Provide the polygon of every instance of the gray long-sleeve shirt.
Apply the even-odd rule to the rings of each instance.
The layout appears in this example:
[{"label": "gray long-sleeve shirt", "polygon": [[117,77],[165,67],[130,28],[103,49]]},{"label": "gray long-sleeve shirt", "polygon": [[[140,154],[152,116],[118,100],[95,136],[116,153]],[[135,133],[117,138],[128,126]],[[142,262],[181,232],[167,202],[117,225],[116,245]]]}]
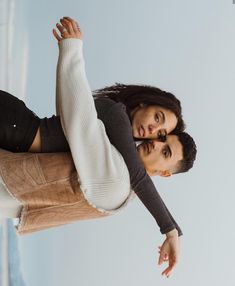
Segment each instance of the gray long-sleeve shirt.
[{"label": "gray long-sleeve shirt", "polygon": [[[167,233],[176,227],[181,235],[180,229],[167,209],[140,161],[132,136],[132,130],[130,122],[123,104],[114,102],[107,99],[101,99],[96,102],[96,109],[95,107],[90,88],[86,77],[82,52],[82,41],[78,39],[67,39],[59,42],[59,57],[57,69],[57,112],[60,116],[63,129],[69,144],[75,166],[78,172],[80,180],[80,187],[88,201],[102,209],[114,210],[120,206],[120,202],[124,202],[129,196],[130,183],[134,191],[155,218],[159,226],[162,233]],[[97,115],[103,121],[104,125],[97,119]],[[118,149],[114,150],[110,142]],[[97,146],[92,142],[97,139]],[[101,168],[99,164],[103,164]]]},{"label": "gray long-sleeve shirt", "polygon": [[132,135],[132,131],[131,124],[124,105],[121,103],[117,103],[110,99],[106,98],[97,98],[95,102],[98,118],[101,119],[105,126],[106,132],[112,145],[114,145],[123,157],[129,171],[131,186],[139,198],[153,216],[159,226],[162,233],[166,233],[171,230],[173,225],[178,231],[179,235],[182,235],[182,231],[168,210],[156,189],[151,179],[148,175],[139,157]]}]

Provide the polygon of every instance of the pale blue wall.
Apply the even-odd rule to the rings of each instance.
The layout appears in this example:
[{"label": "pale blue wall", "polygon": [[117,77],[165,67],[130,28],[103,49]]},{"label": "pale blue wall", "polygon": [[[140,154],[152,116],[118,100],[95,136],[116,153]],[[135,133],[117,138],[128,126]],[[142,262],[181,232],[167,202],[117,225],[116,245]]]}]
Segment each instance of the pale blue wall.
[{"label": "pale blue wall", "polygon": [[[154,221],[138,200],[129,206],[123,213],[106,220],[80,223],[21,238],[23,269],[28,285],[40,286],[55,285],[59,286],[72,285],[113,285],[171,285],[178,286],[187,285],[196,286],[201,285],[225,286],[233,284],[234,245],[235,233],[233,229],[234,206],[233,167],[234,155],[234,94],[235,67],[234,62],[235,40],[235,5],[230,1],[209,0],[189,1],[126,1],[122,0],[78,1],[69,0],[46,1],[20,0],[16,3],[14,44],[12,52],[19,59],[12,69],[13,78],[10,86],[11,90],[19,90],[23,74],[19,66],[23,58],[26,64],[21,66],[26,73],[26,99],[31,108],[42,116],[51,114],[54,110],[55,74],[57,47],[52,37],[51,31],[59,17],[69,15],[79,20],[84,33],[86,68],[91,87],[96,88],[117,82],[134,83],[150,83],[175,93],[182,102],[188,129],[198,143],[198,159],[193,170],[185,175],[181,175],[165,180],[157,178],[155,182],[169,207],[184,231],[181,260],[172,278],[168,280],[161,277],[161,270],[157,265],[157,247],[163,240]],[[20,57],[27,47],[29,52],[28,57]]]}]

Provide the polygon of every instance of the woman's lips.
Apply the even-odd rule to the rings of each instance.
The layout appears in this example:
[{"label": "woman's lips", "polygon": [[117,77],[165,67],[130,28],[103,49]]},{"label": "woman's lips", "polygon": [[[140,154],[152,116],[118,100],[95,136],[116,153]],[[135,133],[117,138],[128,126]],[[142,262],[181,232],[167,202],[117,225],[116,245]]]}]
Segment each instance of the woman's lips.
[{"label": "woman's lips", "polygon": [[145,136],[145,131],[142,125],[139,127],[139,134],[140,138],[144,138]]}]

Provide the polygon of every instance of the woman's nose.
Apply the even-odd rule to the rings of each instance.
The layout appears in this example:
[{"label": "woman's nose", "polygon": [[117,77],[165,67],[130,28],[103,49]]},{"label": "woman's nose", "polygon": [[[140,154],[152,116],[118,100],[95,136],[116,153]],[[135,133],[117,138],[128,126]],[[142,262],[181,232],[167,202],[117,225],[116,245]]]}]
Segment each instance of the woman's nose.
[{"label": "woman's nose", "polygon": [[150,124],[148,127],[150,135],[151,134],[153,134],[157,132],[157,126]]}]

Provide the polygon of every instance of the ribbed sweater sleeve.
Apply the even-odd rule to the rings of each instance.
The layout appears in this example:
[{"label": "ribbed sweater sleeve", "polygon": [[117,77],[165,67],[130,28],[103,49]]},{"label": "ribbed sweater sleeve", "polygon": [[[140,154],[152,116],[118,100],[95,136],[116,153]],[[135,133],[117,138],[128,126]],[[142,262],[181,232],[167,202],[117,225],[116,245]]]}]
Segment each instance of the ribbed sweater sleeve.
[{"label": "ribbed sweater sleeve", "polygon": [[[66,39],[59,42],[59,56],[57,68],[57,108],[61,118],[61,123],[67,140],[69,144],[74,163],[80,179],[80,186],[83,192],[91,196],[104,196],[104,201],[110,189],[119,189],[124,188],[124,184],[129,184],[129,175],[127,180],[122,176],[124,167],[126,168],[124,161],[118,152],[113,152],[114,147],[110,143],[105,131],[103,123],[98,119],[93,97],[86,77],[82,52],[82,48],[83,42],[78,39]],[[108,202],[110,206],[112,202]]]},{"label": "ribbed sweater sleeve", "polygon": [[175,228],[178,230],[178,234],[182,236],[182,231],[168,210],[156,189],[151,179],[147,174],[143,165],[139,158],[134,141],[133,141],[131,124],[126,112],[124,105],[120,103],[116,103],[110,99],[104,98],[95,99],[95,103],[99,119],[101,119],[105,125],[106,131],[110,141],[117,149],[123,157],[129,171],[131,186],[139,198],[155,219],[160,228],[161,233],[165,234]]}]

